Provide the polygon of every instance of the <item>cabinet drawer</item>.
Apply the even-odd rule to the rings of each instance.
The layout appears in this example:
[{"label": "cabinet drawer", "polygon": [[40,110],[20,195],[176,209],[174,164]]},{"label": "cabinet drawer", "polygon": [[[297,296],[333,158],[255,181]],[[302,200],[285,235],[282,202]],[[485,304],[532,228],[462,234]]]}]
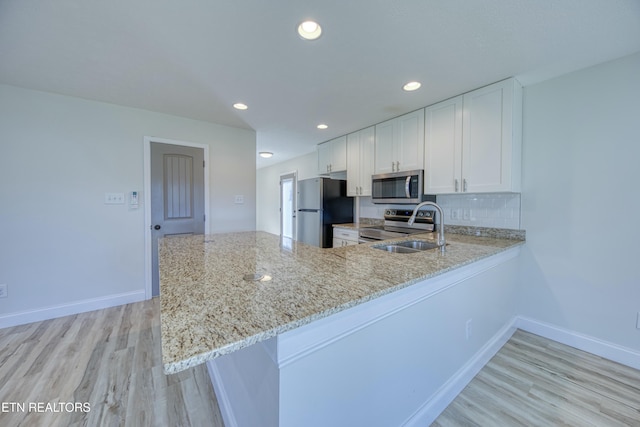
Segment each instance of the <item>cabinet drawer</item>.
[{"label": "cabinet drawer", "polygon": [[356,230],[337,227],[335,227],[333,233],[334,238],[336,238],[356,241],[357,243],[359,236],[359,232]]}]

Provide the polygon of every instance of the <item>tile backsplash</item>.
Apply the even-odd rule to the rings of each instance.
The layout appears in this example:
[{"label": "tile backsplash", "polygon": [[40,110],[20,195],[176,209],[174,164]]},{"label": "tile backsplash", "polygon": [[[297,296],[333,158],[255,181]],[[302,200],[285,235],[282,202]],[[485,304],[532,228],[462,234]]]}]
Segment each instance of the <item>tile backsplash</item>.
[{"label": "tile backsplash", "polygon": [[[446,225],[453,225],[511,229],[520,230],[521,202],[521,197],[519,193],[479,193],[475,194],[462,194],[438,195],[436,199],[438,204],[443,208]],[[391,208],[398,208],[411,209],[416,205],[379,205],[371,203],[371,197],[360,197],[360,217],[375,218],[382,218],[386,209]]]},{"label": "tile backsplash", "polygon": [[437,202],[443,209],[445,216],[445,224],[497,228],[520,229],[521,197],[519,193],[480,193],[478,194],[458,194],[437,196]]}]

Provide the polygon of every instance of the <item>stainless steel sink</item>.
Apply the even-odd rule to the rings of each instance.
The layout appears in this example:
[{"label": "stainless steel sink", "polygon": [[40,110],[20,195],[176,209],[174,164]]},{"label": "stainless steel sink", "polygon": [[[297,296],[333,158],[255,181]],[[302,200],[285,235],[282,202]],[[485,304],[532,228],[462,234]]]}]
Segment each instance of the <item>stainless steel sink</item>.
[{"label": "stainless steel sink", "polygon": [[412,241],[407,241],[403,242],[395,243],[396,246],[399,246],[414,249],[421,251],[433,249],[439,246],[435,243],[418,240],[414,240]]},{"label": "stainless steel sink", "polygon": [[371,247],[389,252],[398,253],[415,253],[423,251],[428,250],[434,249],[440,247],[435,243],[433,243],[420,240],[414,240],[410,241],[407,241],[390,244],[385,244],[375,245]]},{"label": "stainless steel sink", "polygon": [[386,251],[388,252],[399,253],[416,253],[421,251],[419,250],[410,248],[396,245],[376,245],[378,246],[373,246],[373,248]]}]

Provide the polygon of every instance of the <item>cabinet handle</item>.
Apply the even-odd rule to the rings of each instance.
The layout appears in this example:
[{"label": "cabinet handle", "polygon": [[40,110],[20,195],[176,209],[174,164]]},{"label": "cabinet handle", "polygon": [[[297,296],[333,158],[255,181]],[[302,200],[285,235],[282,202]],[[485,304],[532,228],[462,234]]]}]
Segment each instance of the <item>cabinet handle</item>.
[{"label": "cabinet handle", "polygon": [[396,164],[396,172],[399,172],[399,161],[397,161]]},{"label": "cabinet handle", "polygon": [[454,179],[454,188],[455,192],[458,192],[459,190],[459,183],[458,179]]},{"label": "cabinet handle", "polygon": [[465,179],[463,179],[463,192],[467,192],[467,180]]}]

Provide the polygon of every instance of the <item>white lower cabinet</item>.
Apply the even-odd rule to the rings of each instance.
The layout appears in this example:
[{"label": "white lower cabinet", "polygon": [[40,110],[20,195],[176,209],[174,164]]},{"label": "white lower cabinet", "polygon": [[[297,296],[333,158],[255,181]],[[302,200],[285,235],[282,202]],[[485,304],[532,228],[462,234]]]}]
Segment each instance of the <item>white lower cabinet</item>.
[{"label": "white lower cabinet", "polygon": [[333,232],[333,248],[337,247],[353,245],[358,245],[359,233],[357,230],[338,227],[334,227]]},{"label": "white lower cabinet", "polygon": [[476,193],[499,192],[519,192],[521,172],[522,106],[522,88],[515,79],[508,79],[425,108],[425,185],[424,194],[440,194],[464,192]]}]

